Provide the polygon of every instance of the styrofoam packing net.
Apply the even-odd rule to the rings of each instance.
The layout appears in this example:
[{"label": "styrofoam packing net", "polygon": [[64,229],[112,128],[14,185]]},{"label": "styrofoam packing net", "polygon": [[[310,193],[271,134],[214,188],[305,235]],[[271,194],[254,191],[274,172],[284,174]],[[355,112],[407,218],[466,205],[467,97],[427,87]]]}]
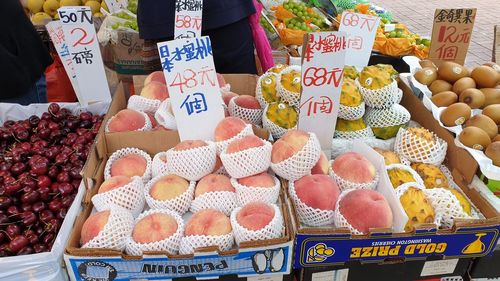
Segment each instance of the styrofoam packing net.
[{"label": "styrofoam packing net", "polygon": [[125,185],[120,187],[103,193],[99,193],[93,196],[91,200],[95,208],[99,211],[107,210],[113,208],[122,208],[132,213],[133,216],[136,217],[141,213],[144,207],[145,201],[143,193],[144,184],[141,178],[136,176],[132,178],[131,182]]},{"label": "styrofoam packing net", "polygon": [[196,249],[204,247],[214,246],[218,246],[219,250],[223,251],[227,251],[231,249],[234,243],[234,237],[232,232],[224,235],[215,236],[211,235],[197,235],[185,236],[181,239],[179,253],[180,255],[190,254],[194,253]]},{"label": "styrofoam packing net", "polygon": [[169,98],[161,102],[161,103],[155,113],[155,119],[157,120],[158,124],[163,126],[168,129],[173,130],[177,130],[177,126],[175,117],[172,112],[170,100]]},{"label": "styrofoam packing net", "polygon": [[188,211],[193,199],[195,188],[196,182],[190,181],[188,189],[182,194],[172,199],[168,200],[159,200],[155,199],[150,195],[150,191],[154,184],[160,180],[163,176],[167,176],[167,174],[163,174],[156,177],[146,184],[144,190],[144,194],[147,205],[152,209],[169,209],[174,211],[180,214],[184,214]]},{"label": "styrofoam packing net", "polygon": [[[285,68],[280,72],[277,85],[278,85],[278,95],[282,100],[286,102],[292,106],[299,107],[300,103],[301,93],[295,93],[288,90],[283,87],[281,83],[281,76],[294,70],[298,71],[300,74],[301,70],[301,67],[297,65],[292,65]],[[300,79],[300,76],[297,78]]]},{"label": "styrofoam packing net", "polygon": [[459,201],[450,191],[443,188],[433,188],[431,189],[426,189],[424,190],[434,209],[437,215],[441,216],[441,227],[448,228],[453,227],[454,219],[461,218],[472,218],[466,213],[465,213]]},{"label": "styrofoam packing net", "polygon": [[226,170],[224,166],[222,165],[218,170],[214,172],[215,174],[224,175],[229,177],[229,175]]},{"label": "styrofoam packing net", "polygon": [[215,209],[220,211],[224,213],[225,215],[230,216],[231,212],[238,206],[236,194],[235,192],[227,191],[215,191],[211,192],[207,192],[200,195],[193,200],[190,207],[190,212],[195,213],[204,209]]},{"label": "styrofoam packing net", "polygon": [[[353,150],[353,140],[347,139],[334,138],[332,141],[331,154],[331,159],[334,159],[344,153]],[[376,147],[387,150],[393,150],[394,138],[386,140],[377,139],[375,138],[365,138],[361,140],[366,144],[371,147]]]},{"label": "styrofoam packing net", "polygon": [[235,136],[234,136],[231,138],[226,140],[215,142],[218,156],[222,151],[224,151],[229,144],[234,141],[242,138],[249,135],[253,135],[253,131],[252,126],[251,124],[247,124],[244,129]]},{"label": "styrofoam packing net", "polygon": [[[409,166],[404,164],[392,164],[386,166],[386,170],[389,171],[395,169],[403,170],[409,172],[412,176],[416,183],[422,186],[424,186],[424,182],[423,180],[417,172]],[[394,187],[394,188],[398,188],[399,186],[398,187]]]},{"label": "styrofoam packing net", "polygon": [[399,98],[400,94],[397,84],[396,80],[394,80],[388,85],[379,89],[372,90],[364,87],[361,85],[358,79],[356,79],[355,82],[367,106],[380,109],[387,108],[391,106],[396,103]]},{"label": "styrofoam packing net", "polygon": [[297,129],[297,125],[289,129],[283,128],[272,122],[268,119],[266,114],[267,110],[267,106],[262,117],[263,127],[269,131],[270,132],[274,139],[278,139],[282,137],[284,134],[290,130],[294,130]]},{"label": "styrofoam packing net", "polygon": [[365,113],[365,104],[363,101],[360,105],[353,107],[340,104],[339,107],[338,118],[340,118],[346,120],[357,120],[363,117]]},{"label": "styrofoam packing net", "polygon": [[344,196],[353,190],[347,190],[342,192],[341,193],[337,201],[334,213],[334,221],[335,227],[340,228],[348,228],[352,234],[359,235],[363,234],[362,232],[352,226],[343,215],[340,211],[340,205],[342,200]]},{"label": "styrofoam packing net", "polygon": [[237,202],[240,207],[251,202],[256,202],[256,201],[274,204],[277,202],[279,196],[280,190],[281,185],[279,179],[273,176],[275,183],[274,187],[252,187],[243,185],[239,183],[237,179],[231,177],[231,184],[236,188]]},{"label": "styrofoam packing net", "polygon": [[368,126],[377,128],[384,127],[400,125],[407,123],[411,117],[410,113],[405,108],[398,104],[394,104],[393,106],[387,109],[380,109],[368,108],[365,117],[365,121]]},{"label": "styrofoam packing net", "polygon": [[168,215],[172,217],[176,220],[177,224],[177,229],[175,233],[165,239],[158,241],[147,243],[139,243],[133,240],[133,238],[131,235],[128,237],[126,249],[127,254],[137,256],[142,256],[144,252],[159,251],[166,252],[170,254],[176,254],[179,249],[181,239],[183,235],[184,229],[184,223],[182,218],[175,211],[169,210],[157,210],[149,210],[144,212],[135,220],[134,224],[136,224],[142,219],[150,215],[159,213]]},{"label": "styrofoam packing net", "polygon": [[127,107],[128,109],[132,109],[137,111],[141,111],[147,113],[155,113],[158,109],[161,103],[161,101],[156,99],[151,99],[143,97],[139,95],[131,95],[128,101]]},{"label": "styrofoam packing net", "polygon": [[152,177],[155,177],[161,174],[165,174],[170,173],[169,169],[168,158],[166,163],[160,158],[167,157],[167,153],[165,152],[159,152],[153,157],[152,164]]},{"label": "styrofoam packing net", "polygon": [[455,182],[452,175],[450,170],[444,165],[440,165],[439,167],[447,179],[450,188],[455,189],[463,195],[471,206],[471,215],[469,215],[473,218],[481,218],[482,214],[478,211],[478,209],[462,190]]},{"label": "styrofoam packing net", "polygon": [[229,84],[227,84],[225,85],[221,87],[220,86],[220,91],[224,93],[230,92],[231,90],[231,85]]},{"label": "styrofoam packing net", "polygon": [[411,161],[406,158],[403,156],[396,153],[398,156],[400,160],[401,164],[409,166],[411,165]]},{"label": "styrofoam packing net", "polygon": [[233,231],[236,242],[238,245],[242,242],[251,241],[258,241],[279,238],[282,236],[284,229],[284,223],[283,216],[278,206],[274,204],[270,204],[274,210],[274,216],[272,220],[264,228],[257,230],[250,230],[239,224],[236,218],[238,213],[241,209],[241,207],[234,209],[232,213],[230,218]]},{"label": "styrofoam packing net", "polygon": [[394,151],[411,162],[415,162],[431,164],[438,166],[443,162],[446,155],[447,147],[447,143],[433,133],[434,138],[434,142],[430,142],[410,133],[406,129],[400,128],[395,141]]},{"label": "styrofoam packing net", "polygon": [[231,177],[236,178],[241,178],[250,176],[255,175],[262,172],[267,171],[271,163],[271,156],[272,146],[270,142],[263,140],[263,145],[259,147],[255,147],[232,153],[226,153],[225,149],[220,155],[221,160],[226,170]]},{"label": "styrofoam packing net", "polygon": [[319,141],[314,133],[309,133],[309,139],[302,149],[294,155],[278,163],[271,163],[271,167],[274,172],[279,176],[287,180],[292,181],[296,180],[306,175],[310,175],[311,169],[315,166],[318,161],[320,157],[321,149]]},{"label": "styrofoam packing net", "polygon": [[229,103],[228,110],[229,114],[232,116],[237,117],[248,122],[252,124],[259,125],[262,123],[262,112],[263,112],[262,108],[258,109],[250,109],[242,107],[236,104],[235,99],[239,97],[236,96],[231,99]]},{"label": "styrofoam packing net", "polygon": [[372,130],[371,131],[371,127],[367,126],[366,128],[360,130],[354,131],[340,131],[336,130],[334,134],[335,139],[336,138],[347,139],[354,139],[371,138],[375,138],[375,137]]},{"label": "styrofoam packing net", "polygon": [[[139,112],[144,117],[145,123],[143,127],[134,131],[151,131],[152,129],[152,124],[150,119],[148,115],[145,113],[141,111],[136,111]],[[105,131],[105,132],[109,132],[109,125],[111,121],[116,117],[114,116],[110,118],[106,124]]]},{"label": "styrofoam packing net", "polygon": [[296,207],[299,216],[300,222],[307,225],[316,227],[318,226],[322,226],[334,223],[334,216],[335,214],[334,210],[323,210],[311,207],[302,202],[298,197],[296,193],[294,183],[293,181],[289,181],[288,186],[289,184],[289,189],[288,189],[290,197],[293,201]]},{"label": "styrofoam packing net", "polygon": [[279,80],[279,76],[277,73],[269,72],[268,72],[259,77],[259,78],[257,82],[256,89],[256,97],[260,104],[262,108],[265,108],[266,107],[268,103],[263,96],[262,87],[262,82],[266,83],[269,80],[264,80],[271,76],[275,76],[276,80],[276,91],[278,86]]},{"label": "styrofoam packing net", "polygon": [[134,219],[131,213],[123,209],[111,209],[107,222],[103,229],[92,239],[82,246],[82,248],[90,248],[111,249],[121,251],[125,249],[127,242],[128,237],[130,236],[133,229]]},{"label": "styrofoam packing net", "polygon": [[398,88],[395,98],[395,103],[398,104],[402,101],[403,94],[403,90]]},{"label": "styrofoam packing net", "polygon": [[[403,196],[409,188],[415,188],[419,189],[423,191],[425,196],[433,208],[431,201],[428,194],[425,192],[426,188],[424,185],[416,182],[409,182],[411,183],[406,183],[401,185],[397,188],[395,190],[396,196],[399,200],[401,196]],[[436,212],[436,210],[434,210],[435,215],[434,218],[434,222],[432,222],[438,226],[439,226],[441,222],[441,215]]]},{"label": "styrofoam packing net", "polygon": [[148,182],[151,178],[152,160],[149,154],[144,151],[137,148],[123,148],[118,150],[111,155],[106,163],[104,176],[105,180],[111,178],[111,168],[114,162],[119,159],[127,155],[132,155],[130,154],[138,155],[142,157],[146,160],[147,164],[146,169],[144,173],[141,177],[144,183]]},{"label": "styrofoam packing net", "polygon": [[191,149],[179,151],[172,149],[168,150],[167,153],[168,162],[170,167],[170,172],[191,181],[197,181],[214,171],[216,159],[216,144],[213,142],[207,141],[208,145]]},{"label": "styrofoam packing net", "polygon": [[333,178],[338,185],[342,192],[343,191],[354,189],[376,189],[379,179],[380,176],[378,172],[376,173],[375,177],[371,182],[365,183],[354,183],[342,178],[333,172],[332,166],[335,160],[330,160],[329,165],[329,176]]}]

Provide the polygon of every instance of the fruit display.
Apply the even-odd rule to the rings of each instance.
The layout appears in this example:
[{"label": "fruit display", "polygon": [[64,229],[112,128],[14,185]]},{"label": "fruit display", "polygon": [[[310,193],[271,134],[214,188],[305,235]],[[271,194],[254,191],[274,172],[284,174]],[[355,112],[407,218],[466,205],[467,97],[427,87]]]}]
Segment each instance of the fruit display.
[{"label": "fruit display", "polygon": [[[121,27],[123,27],[138,31],[137,18],[135,15],[135,13],[133,14],[123,11],[120,12],[111,14],[113,16],[118,18],[123,19],[123,21],[119,21],[115,23],[111,26],[113,30],[115,30]],[[131,2],[129,2],[130,6]]]},{"label": "fruit display", "polygon": [[409,219],[405,227],[405,231],[411,231],[416,224],[431,223],[435,223],[436,218],[436,214],[434,209],[432,205],[428,199],[424,191],[416,187],[411,186],[404,191],[401,191],[402,194],[400,195],[399,199]]},{"label": "fruit display", "polygon": [[39,116],[34,115],[25,120],[14,121],[10,120],[5,121],[0,130],[0,257],[32,254],[50,251],[65,217],[77,194],[82,177],[81,172],[102,122],[103,116],[84,111],[76,113],[55,103],[48,105],[48,110]]},{"label": "fruit display", "polygon": [[108,12],[109,12],[108,8],[104,0],[28,0],[26,1],[22,1],[25,9],[32,15],[31,18],[33,24],[45,24],[49,21],[54,20],[59,20],[59,16],[57,11],[60,7],[71,6],[85,6],[90,7],[93,17],[104,17],[100,10],[101,8]]}]

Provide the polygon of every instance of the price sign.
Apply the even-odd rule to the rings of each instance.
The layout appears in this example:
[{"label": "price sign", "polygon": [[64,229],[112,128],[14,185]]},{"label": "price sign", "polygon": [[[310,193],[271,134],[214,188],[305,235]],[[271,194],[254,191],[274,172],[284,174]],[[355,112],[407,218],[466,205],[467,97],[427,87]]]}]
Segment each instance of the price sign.
[{"label": "price sign", "polygon": [[354,66],[361,68],[367,66],[373,46],[377,29],[379,25],[380,17],[361,14],[345,11],[342,15],[340,23],[339,31],[347,33],[346,46],[347,44],[347,52],[345,61],[346,65]]},{"label": "price sign", "polygon": [[64,36],[71,58],[79,89],[79,103],[86,104],[99,101],[110,101],[111,97],[102,59],[93,23],[90,7],[61,7],[58,11]]},{"label": "price sign", "polygon": [[330,150],[332,142],[340,101],[340,96],[347,45],[347,35],[343,32],[320,32],[308,34],[303,48],[302,61],[302,92],[300,104],[299,124],[299,128],[306,131],[313,132],[317,135],[323,150]]},{"label": "price sign", "polygon": [[182,39],[158,43],[158,48],[163,69],[172,104],[172,108],[176,117],[177,124],[181,140],[196,139],[203,139],[212,140],[214,137],[213,133],[216,126],[224,117],[223,103],[217,78],[213,58],[212,48],[210,40],[208,36]]},{"label": "price sign", "polygon": [[107,6],[110,13],[113,13],[117,12],[121,9],[126,9],[128,4],[128,1],[126,0],[104,0]]},{"label": "price sign", "polygon": [[203,0],[176,0],[175,2],[174,37],[175,39],[201,37],[202,18]]},{"label": "price sign", "polygon": [[444,61],[453,61],[460,64],[464,64],[470,42],[477,10],[476,8],[472,8],[468,9],[436,9],[434,16],[434,21],[429,54],[429,58],[437,65]]}]

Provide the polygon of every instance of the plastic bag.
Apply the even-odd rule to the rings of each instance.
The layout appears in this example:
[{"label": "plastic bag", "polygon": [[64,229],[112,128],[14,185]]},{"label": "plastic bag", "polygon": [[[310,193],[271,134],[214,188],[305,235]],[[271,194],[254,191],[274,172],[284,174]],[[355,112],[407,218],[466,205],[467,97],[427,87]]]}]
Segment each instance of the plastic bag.
[{"label": "plastic bag", "polygon": [[[106,17],[102,23],[101,27],[99,29],[97,36],[99,43],[105,46],[110,43],[117,44],[118,42],[118,30],[126,30],[132,32],[138,33],[138,31],[128,27],[120,26],[116,29],[116,24],[124,24],[130,20],[125,19],[115,16],[112,14]],[[120,10],[113,14],[124,13],[135,19],[137,18],[136,15],[127,10]],[[112,27],[115,26],[115,28]]]},{"label": "plastic bag", "polygon": [[48,102],[75,102],[77,99],[75,92],[65,70],[62,62],[57,54],[55,55],[52,54],[53,60],[54,61],[51,65],[47,67],[45,71]]}]

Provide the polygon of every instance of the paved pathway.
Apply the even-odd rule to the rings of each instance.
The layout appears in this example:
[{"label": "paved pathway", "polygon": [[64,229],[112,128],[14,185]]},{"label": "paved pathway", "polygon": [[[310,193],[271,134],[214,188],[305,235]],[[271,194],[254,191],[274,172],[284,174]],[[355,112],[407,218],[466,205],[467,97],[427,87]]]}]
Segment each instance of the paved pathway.
[{"label": "paved pathway", "polygon": [[432,29],[433,17],[436,8],[478,8],[471,42],[466,60],[466,66],[474,66],[492,60],[492,54],[494,31],[494,25],[500,25],[500,0],[405,0],[373,0],[372,2],[393,12],[395,20],[406,24],[409,29],[423,36],[431,36]]}]

